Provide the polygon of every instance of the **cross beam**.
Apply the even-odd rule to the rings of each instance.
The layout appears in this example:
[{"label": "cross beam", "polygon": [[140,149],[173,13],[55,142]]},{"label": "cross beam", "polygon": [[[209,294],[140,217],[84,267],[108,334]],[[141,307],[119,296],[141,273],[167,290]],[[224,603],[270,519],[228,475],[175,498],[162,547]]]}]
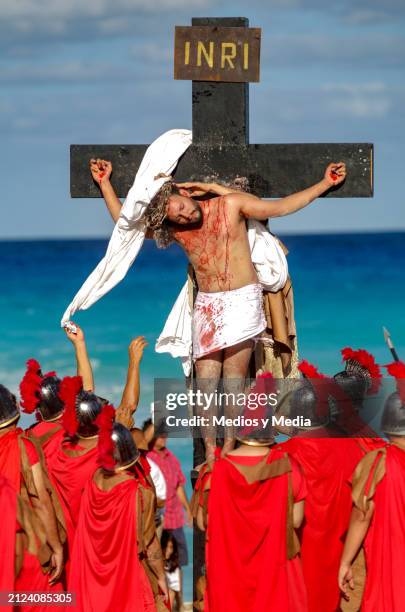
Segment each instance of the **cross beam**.
[{"label": "cross beam", "polygon": [[[263,198],[280,198],[310,186],[322,178],[322,172],[329,162],[342,160],[347,163],[348,177],[343,185],[328,192],[325,197],[347,198],[352,197],[371,197],[373,193],[373,145],[368,143],[356,144],[348,143],[330,144],[321,144],[264,144],[212,146],[193,144],[180,161],[175,173],[176,181],[203,181],[208,177],[216,176],[223,181],[231,180],[238,176],[247,176],[252,193]],[[135,174],[147,149],[147,145],[72,145],[70,150],[71,160],[71,198],[100,198],[100,190],[91,179],[88,167],[89,158],[93,157],[111,160],[113,165],[112,183],[119,197],[125,197],[133,182]]]},{"label": "cross beam", "polygon": [[[278,198],[303,189],[321,179],[323,170],[329,162],[344,160],[347,166],[348,176],[344,184],[328,192],[325,197],[371,197],[373,193],[373,145],[369,143],[249,144],[249,83],[208,82],[192,81],[193,143],[179,162],[175,175],[177,181],[193,180],[202,181],[208,177],[217,176],[222,180],[231,180],[238,176],[247,176],[252,192],[261,197]],[[109,159],[113,164],[112,183],[119,197],[125,197],[130,187],[148,145],[125,145],[72,145],[70,150],[71,160],[71,196],[75,198],[86,198],[100,197],[99,187],[94,184],[88,169],[88,162],[91,157]],[[192,20],[193,26],[203,26],[248,27],[248,20],[243,18],[214,19],[200,18]]]},{"label": "cross beam", "polygon": [[[373,161],[373,145],[366,143],[359,144],[343,143],[324,143],[320,144],[282,144],[218,145],[192,145],[179,162],[175,175],[177,181],[203,181],[208,177],[216,176],[223,181],[231,180],[238,176],[247,176],[250,187],[255,196],[278,198],[306,188],[322,178],[323,170],[329,162],[345,160],[349,176],[343,185],[328,192],[325,197],[369,197],[373,195],[372,169]],[[87,163],[91,157],[111,160],[113,164],[112,183],[119,197],[125,197],[132,184],[136,172],[147,149],[147,145],[71,145],[71,196],[75,198],[82,197],[100,197],[99,187],[92,182]]]}]

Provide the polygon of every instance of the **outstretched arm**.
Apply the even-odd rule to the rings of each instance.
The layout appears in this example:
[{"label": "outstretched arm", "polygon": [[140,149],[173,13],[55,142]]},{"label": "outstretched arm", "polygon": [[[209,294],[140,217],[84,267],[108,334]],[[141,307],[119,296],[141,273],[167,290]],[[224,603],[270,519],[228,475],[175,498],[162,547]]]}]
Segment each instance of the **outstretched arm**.
[{"label": "outstretched arm", "polygon": [[251,218],[261,220],[265,220],[269,218],[285,216],[300,210],[308,205],[331,188],[343,182],[346,176],[346,168],[343,162],[329,164],[327,168],[323,179],[318,183],[304,190],[278,200],[264,200],[250,194],[242,193],[232,193],[227,196],[227,201],[238,207],[242,215],[247,218]]},{"label": "outstretched arm", "polygon": [[99,159],[90,159],[90,170],[94,181],[98,184],[109,211],[114,223],[116,223],[120,215],[122,204],[119,198],[118,198],[110,181],[112,170],[112,165],[110,161]]},{"label": "outstretched arm", "polygon": [[145,339],[142,335],[132,340],[129,346],[129,361],[127,378],[120,404],[117,410],[117,420],[126,425],[132,421],[132,416],[138,406],[140,394],[140,378],[139,374],[140,368],[140,364],[143,354],[144,348],[148,345]]},{"label": "outstretched arm", "polygon": [[215,183],[191,182],[185,182],[183,183],[176,183],[176,185],[179,189],[183,189],[187,191],[190,197],[197,197],[205,195],[210,193],[214,195],[221,196],[228,195],[234,193],[241,193],[241,191],[237,189],[233,189],[229,187]]},{"label": "outstretched arm", "polygon": [[86,391],[94,391],[95,387],[92,368],[88,354],[83,330],[75,323],[70,322],[78,329],[76,333],[71,332],[68,328],[64,328],[66,335],[73,345],[75,350],[77,369],[77,375],[82,377],[83,385],[83,389]]}]

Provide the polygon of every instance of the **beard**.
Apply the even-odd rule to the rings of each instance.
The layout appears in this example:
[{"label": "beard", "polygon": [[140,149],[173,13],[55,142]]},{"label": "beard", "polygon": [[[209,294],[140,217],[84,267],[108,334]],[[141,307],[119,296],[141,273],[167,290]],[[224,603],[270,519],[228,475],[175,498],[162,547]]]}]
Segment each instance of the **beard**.
[{"label": "beard", "polygon": [[196,225],[201,223],[203,219],[203,214],[202,209],[199,203],[195,201],[194,202],[194,209],[192,214],[193,218],[193,220],[187,225]]},{"label": "beard", "polygon": [[165,224],[166,226],[174,228],[177,230],[183,228],[190,228],[197,227],[201,225],[203,221],[203,211],[198,201],[190,199],[190,208],[187,215],[189,219],[181,222],[172,219],[168,215],[162,225],[162,228]]}]

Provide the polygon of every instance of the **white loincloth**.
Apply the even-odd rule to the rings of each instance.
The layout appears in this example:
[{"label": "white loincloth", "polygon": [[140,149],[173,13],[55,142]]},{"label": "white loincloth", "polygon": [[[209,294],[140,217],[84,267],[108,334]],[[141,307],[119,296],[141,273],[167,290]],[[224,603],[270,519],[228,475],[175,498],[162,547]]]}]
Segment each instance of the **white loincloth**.
[{"label": "white loincloth", "polygon": [[266,327],[266,321],[263,308],[263,290],[261,284],[251,284],[244,287],[230,291],[209,293],[198,292],[194,306],[192,326],[193,342],[193,359],[195,360],[214,351],[235,345],[258,336]]},{"label": "white loincloth", "polygon": [[[248,219],[248,236],[253,262],[260,284],[266,291],[277,292],[284,286],[288,277],[288,265],[285,255],[276,237],[271,234],[263,224],[253,219]],[[169,353],[172,357],[181,359],[185,376],[189,376],[192,370],[192,311],[190,306],[191,300],[189,283],[186,281],[171,311],[163,329],[155,345],[156,353]]]}]

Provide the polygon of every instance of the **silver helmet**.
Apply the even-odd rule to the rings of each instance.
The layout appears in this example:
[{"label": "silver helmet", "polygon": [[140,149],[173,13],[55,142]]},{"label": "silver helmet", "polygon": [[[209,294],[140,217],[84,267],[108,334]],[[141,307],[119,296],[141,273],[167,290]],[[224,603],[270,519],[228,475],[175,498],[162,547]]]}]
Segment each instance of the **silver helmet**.
[{"label": "silver helmet", "polygon": [[16,398],[6,387],[0,384],[0,429],[8,426],[17,421],[20,416],[20,414]]},{"label": "silver helmet", "polygon": [[386,366],[388,373],[396,379],[397,391],[391,394],[386,401],[381,422],[381,428],[384,433],[388,435],[399,436],[405,436],[405,363],[401,361],[397,361]]},{"label": "silver helmet", "polygon": [[124,470],[130,467],[136,463],[140,457],[140,453],[137,447],[130,431],[123,425],[120,423],[116,422],[113,424],[112,437],[114,445],[113,458],[116,464],[116,469]]},{"label": "silver helmet", "polygon": [[53,421],[57,419],[62,415],[64,408],[63,403],[59,397],[60,384],[61,380],[55,375],[52,374],[43,378],[39,389],[39,401],[37,409],[44,421]]},{"label": "silver helmet", "polygon": [[35,412],[45,421],[54,421],[62,415],[64,408],[64,404],[59,395],[61,381],[57,376],[55,372],[50,372],[43,375],[40,364],[34,359],[27,360],[27,368],[20,385],[21,405],[25,413],[30,414]]},{"label": "silver helmet", "polygon": [[357,407],[360,407],[367,394],[373,394],[378,390],[381,374],[380,368],[371,354],[363,349],[355,350],[348,347],[341,350],[343,360],[345,363],[345,370],[341,371],[334,375],[334,379],[341,388],[347,397],[351,399]]},{"label": "silver helmet", "polygon": [[306,379],[301,386],[293,391],[290,402],[289,417],[293,419],[300,416],[311,421],[311,427],[317,427],[329,424],[329,416],[328,411],[324,411],[320,410],[320,400],[316,391],[310,379]]},{"label": "silver helmet", "polygon": [[76,397],[75,410],[78,424],[77,433],[79,436],[84,438],[91,437],[98,435],[98,427],[96,421],[101,412],[103,405],[107,402],[93,393],[81,390]]},{"label": "silver helmet", "polygon": [[405,407],[398,392],[394,392],[386,400],[381,421],[381,429],[385,434],[395,436],[405,436]]}]

